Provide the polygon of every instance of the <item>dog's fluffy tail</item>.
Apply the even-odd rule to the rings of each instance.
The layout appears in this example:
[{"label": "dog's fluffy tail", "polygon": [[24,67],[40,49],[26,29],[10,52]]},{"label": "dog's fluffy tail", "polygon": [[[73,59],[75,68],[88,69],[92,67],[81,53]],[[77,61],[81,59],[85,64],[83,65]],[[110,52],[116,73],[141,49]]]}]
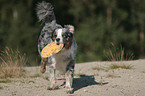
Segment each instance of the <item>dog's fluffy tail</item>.
[{"label": "dog's fluffy tail", "polygon": [[39,2],[36,9],[38,18],[40,19],[38,20],[44,22],[42,23],[47,23],[51,22],[55,20],[56,22],[55,17],[53,10],[53,6],[51,4],[44,1],[40,3]]}]

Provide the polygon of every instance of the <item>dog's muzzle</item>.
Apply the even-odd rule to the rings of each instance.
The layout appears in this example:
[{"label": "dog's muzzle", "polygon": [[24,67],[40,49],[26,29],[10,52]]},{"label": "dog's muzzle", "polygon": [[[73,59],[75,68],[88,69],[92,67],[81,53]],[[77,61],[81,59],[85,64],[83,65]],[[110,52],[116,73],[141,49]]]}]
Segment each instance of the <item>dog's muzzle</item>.
[{"label": "dog's muzzle", "polygon": [[56,38],[56,44],[59,45],[60,43],[60,38]]}]

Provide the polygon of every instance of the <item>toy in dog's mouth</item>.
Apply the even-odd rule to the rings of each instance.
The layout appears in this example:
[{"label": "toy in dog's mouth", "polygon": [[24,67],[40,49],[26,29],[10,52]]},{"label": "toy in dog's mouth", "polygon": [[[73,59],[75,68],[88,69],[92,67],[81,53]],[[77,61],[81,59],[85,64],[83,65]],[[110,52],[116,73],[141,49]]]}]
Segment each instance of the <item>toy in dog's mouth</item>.
[{"label": "toy in dog's mouth", "polygon": [[44,58],[46,58],[52,56],[62,50],[62,49],[64,45],[65,44],[53,42],[49,44],[44,47],[41,52],[41,56]]}]

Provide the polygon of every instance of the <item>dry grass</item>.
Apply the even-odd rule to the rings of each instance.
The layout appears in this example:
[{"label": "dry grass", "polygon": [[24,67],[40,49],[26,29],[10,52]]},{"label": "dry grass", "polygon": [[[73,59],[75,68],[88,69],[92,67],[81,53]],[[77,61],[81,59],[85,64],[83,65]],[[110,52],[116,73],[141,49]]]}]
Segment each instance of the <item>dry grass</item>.
[{"label": "dry grass", "polygon": [[113,74],[109,74],[105,77],[108,78],[120,78],[120,76],[117,76]]},{"label": "dry grass", "polygon": [[122,47],[118,48],[112,43],[110,44],[112,45],[111,48],[110,47],[108,51],[105,51],[107,59],[110,61],[119,61],[128,60],[132,60],[134,58],[134,54],[132,53],[125,53],[125,49],[121,46]]},{"label": "dry grass", "polygon": [[103,71],[108,72],[108,68],[107,70],[105,67],[95,66],[97,67],[93,67],[92,70]]},{"label": "dry grass", "polygon": [[10,83],[12,81],[8,79],[3,79],[5,80],[0,80],[0,83]]},{"label": "dry grass", "polygon": [[111,64],[109,67],[109,69],[120,69],[118,68],[123,69],[132,69],[134,67],[130,65],[120,64],[113,63],[115,64]]},{"label": "dry grass", "polygon": [[0,89],[2,89],[4,88],[0,86]]},{"label": "dry grass", "polygon": [[7,47],[6,47],[5,51],[2,51],[0,55],[1,62],[0,65],[0,78],[6,78],[11,77],[9,78],[14,77],[19,77],[23,75],[23,66],[26,62],[26,59],[24,55],[21,55],[19,51],[14,51],[11,49]]},{"label": "dry grass", "polygon": [[36,74],[32,76],[29,77],[34,78],[41,77],[41,75],[40,74]]},{"label": "dry grass", "polygon": [[142,73],[145,73],[145,71],[142,71]]},{"label": "dry grass", "polygon": [[92,70],[98,70],[96,71],[105,70],[104,68],[97,66],[98,67],[93,67]]}]

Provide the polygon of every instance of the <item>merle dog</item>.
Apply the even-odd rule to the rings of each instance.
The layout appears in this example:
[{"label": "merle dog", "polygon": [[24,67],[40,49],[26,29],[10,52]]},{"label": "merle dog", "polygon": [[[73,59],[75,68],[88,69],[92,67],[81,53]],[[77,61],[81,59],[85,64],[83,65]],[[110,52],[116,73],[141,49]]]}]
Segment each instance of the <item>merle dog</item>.
[{"label": "merle dog", "polygon": [[50,85],[48,88],[48,90],[52,90],[57,88],[58,87],[54,84],[56,83],[55,76],[55,72],[56,70],[60,71],[60,72],[65,74],[66,80],[66,92],[68,93],[72,93],[73,89],[72,90],[73,75],[74,71],[75,59],[77,51],[77,45],[74,38],[73,33],[74,35],[74,26],[70,25],[66,25],[63,27],[60,25],[56,23],[56,21],[52,5],[49,3],[42,1],[44,2],[38,3],[37,8],[37,15],[39,19],[39,21],[41,21],[45,24],[41,32],[38,42],[38,50],[40,55],[41,55],[41,51],[46,45],[50,43],[55,42],[58,44],[63,43],[64,45],[63,49],[58,53],[48,58],[42,58],[41,56],[41,70],[40,70],[43,74],[46,70],[46,63],[50,64],[49,65],[49,70],[50,76],[49,81],[50,79]]}]

